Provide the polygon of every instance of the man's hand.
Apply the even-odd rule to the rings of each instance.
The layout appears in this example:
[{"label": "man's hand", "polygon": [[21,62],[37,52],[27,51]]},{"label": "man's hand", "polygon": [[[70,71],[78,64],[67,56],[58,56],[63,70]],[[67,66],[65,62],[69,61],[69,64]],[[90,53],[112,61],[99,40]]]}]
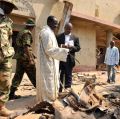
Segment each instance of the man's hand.
[{"label": "man's hand", "polygon": [[68,45],[68,49],[72,48],[74,46]]},{"label": "man's hand", "polygon": [[62,44],[61,44],[61,48],[65,48],[69,49],[73,46]]},{"label": "man's hand", "polygon": [[120,66],[118,64],[114,64],[116,65],[114,66],[118,68]]},{"label": "man's hand", "polygon": [[119,67],[116,63],[113,68],[117,71]]},{"label": "man's hand", "polygon": [[61,48],[67,48],[68,50],[68,46],[64,44],[61,44]]}]

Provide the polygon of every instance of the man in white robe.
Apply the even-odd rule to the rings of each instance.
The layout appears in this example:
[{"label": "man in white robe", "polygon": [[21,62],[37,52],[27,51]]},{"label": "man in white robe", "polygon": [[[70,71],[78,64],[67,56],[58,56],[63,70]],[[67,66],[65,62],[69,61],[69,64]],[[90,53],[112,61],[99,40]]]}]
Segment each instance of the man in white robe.
[{"label": "man in white robe", "polygon": [[59,85],[59,60],[62,61],[66,61],[66,60],[69,50],[65,48],[59,48],[57,42],[54,32],[58,24],[57,19],[53,16],[49,16],[47,20],[47,25],[44,27],[43,28],[40,33],[39,49],[38,53],[39,53],[38,63],[37,78],[37,101],[41,102],[42,101],[54,102],[58,95]]}]

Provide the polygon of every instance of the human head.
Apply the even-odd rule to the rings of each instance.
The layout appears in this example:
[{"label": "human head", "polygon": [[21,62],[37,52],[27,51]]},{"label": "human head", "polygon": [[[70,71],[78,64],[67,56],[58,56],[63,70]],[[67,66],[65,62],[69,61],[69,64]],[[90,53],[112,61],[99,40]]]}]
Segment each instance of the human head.
[{"label": "human head", "polygon": [[35,26],[35,21],[33,19],[29,18],[26,22],[25,24],[27,29],[28,29],[32,30]]},{"label": "human head", "polygon": [[47,24],[54,32],[55,30],[58,26],[58,21],[56,17],[54,16],[49,16],[47,19]]},{"label": "human head", "polygon": [[104,48],[100,48],[100,51],[102,54],[104,50],[102,49]]},{"label": "human head", "polygon": [[115,45],[115,42],[113,41],[110,42],[110,46],[112,49]]},{"label": "human head", "polygon": [[67,35],[71,33],[73,27],[72,23],[69,22],[65,24],[64,32],[66,36]]},{"label": "human head", "polygon": [[0,0],[0,8],[2,8],[3,9],[5,14],[10,14],[14,8],[16,11],[18,9],[16,5],[14,4],[12,0]]}]

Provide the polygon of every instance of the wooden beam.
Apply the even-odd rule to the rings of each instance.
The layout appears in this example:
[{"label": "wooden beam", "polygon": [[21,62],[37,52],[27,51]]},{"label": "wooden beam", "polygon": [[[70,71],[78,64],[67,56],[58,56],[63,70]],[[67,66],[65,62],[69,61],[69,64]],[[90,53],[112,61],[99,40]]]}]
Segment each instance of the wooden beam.
[{"label": "wooden beam", "polygon": [[63,13],[60,23],[60,25],[58,33],[62,33],[64,31],[64,27],[67,22],[69,22],[72,10],[73,6],[73,4],[67,1],[64,1],[65,6],[64,7]]}]

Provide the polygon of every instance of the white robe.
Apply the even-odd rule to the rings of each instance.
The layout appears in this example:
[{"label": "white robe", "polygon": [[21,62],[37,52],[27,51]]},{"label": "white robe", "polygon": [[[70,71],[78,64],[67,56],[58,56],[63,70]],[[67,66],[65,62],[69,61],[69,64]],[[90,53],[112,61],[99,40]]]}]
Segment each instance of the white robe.
[{"label": "white robe", "polygon": [[45,101],[52,102],[56,99],[58,95],[59,85],[59,62],[58,60],[62,61],[66,61],[66,60],[69,50],[64,48],[59,48],[57,42],[56,38],[53,31],[51,30],[49,26],[46,26],[41,30],[40,35],[39,47],[38,54],[39,54],[37,66],[38,67],[37,70],[37,101],[42,102],[40,101]]}]

